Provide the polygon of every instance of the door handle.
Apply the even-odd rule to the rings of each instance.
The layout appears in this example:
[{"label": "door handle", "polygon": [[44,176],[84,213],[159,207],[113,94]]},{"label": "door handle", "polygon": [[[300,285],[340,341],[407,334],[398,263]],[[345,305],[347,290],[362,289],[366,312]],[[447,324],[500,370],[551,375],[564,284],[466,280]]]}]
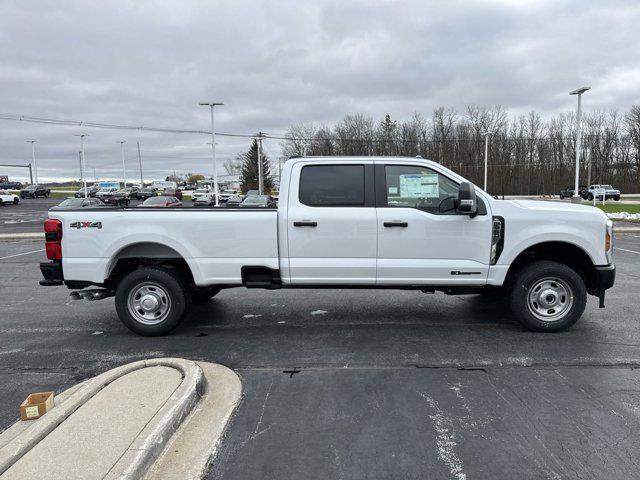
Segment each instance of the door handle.
[{"label": "door handle", "polygon": [[404,228],[408,227],[408,222],[402,221],[393,221],[391,222],[385,222],[383,223],[384,227],[400,227]]},{"label": "door handle", "polygon": [[317,226],[317,222],[313,221],[294,221],[293,224],[294,227],[315,227]]}]

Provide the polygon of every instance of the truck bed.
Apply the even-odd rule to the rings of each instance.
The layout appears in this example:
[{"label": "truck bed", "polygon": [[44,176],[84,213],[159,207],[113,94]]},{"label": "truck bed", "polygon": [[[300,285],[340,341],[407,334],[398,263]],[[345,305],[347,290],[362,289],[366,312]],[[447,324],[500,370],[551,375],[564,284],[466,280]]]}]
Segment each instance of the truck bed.
[{"label": "truck bed", "polygon": [[196,285],[241,284],[241,267],[247,265],[264,266],[275,269],[279,268],[278,261],[277,209],[223,208],[186,208],[178,209],[138,208],[106,208],[67,210],[51,210],[48,217],[61,220],[63,224],[62,250],[64,278],[68,280],[102,283],[119,257],[148,257],[150,253],[163,256],[180,256],[190,265]]}]

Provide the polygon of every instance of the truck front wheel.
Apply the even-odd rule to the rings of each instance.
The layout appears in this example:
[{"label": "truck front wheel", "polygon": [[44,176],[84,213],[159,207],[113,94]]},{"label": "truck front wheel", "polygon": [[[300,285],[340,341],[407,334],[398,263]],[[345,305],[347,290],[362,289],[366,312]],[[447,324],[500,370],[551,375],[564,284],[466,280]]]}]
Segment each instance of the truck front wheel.
[{"label": "truck front wheel", "polygon": [[570,327],[581,317],[586,305],[586,288],[583,280],[575,271],[566,265],[551,261],[537,261],[523,268],[517,275],[510,294],[510,304],[513,315],[521,322],[524,327],[532,331],[543,332],[555,332],[562,331]]},{"label": "truck front wheel", "polygon": [[189,302],[189,293],[181,278],[171,270],[160,267],[146,267],[134,271],[125,277],[117,287],[115,298],[116,308],[119,317],[126,327],[139,335],[148,336],[155,336],[167,334],[177,326],[187,313]]}]

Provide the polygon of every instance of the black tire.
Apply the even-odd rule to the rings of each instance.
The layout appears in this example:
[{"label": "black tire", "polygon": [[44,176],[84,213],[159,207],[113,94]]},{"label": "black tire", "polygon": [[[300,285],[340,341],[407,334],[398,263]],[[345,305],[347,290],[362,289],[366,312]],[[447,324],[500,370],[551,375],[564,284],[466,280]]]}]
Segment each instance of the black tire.
[{"label": "black tire", "polygon": [[592,201],[594,198],[595,197],[591,194],[588,194],[587,196],[587,200]]},{"label": "black tire", "polygon": [[206,288],[195,288],[191,290],[191,297],[194,303],[202,303],[208,301],[219,293],[221,289],[218,287],[210,287]]},{"label": "black tire", "polygon": [[[116,310],[121,321],[132,331],[143,336],[156,336],[168,334],[181,322],[187,313],[190,302],[190,294],[183,281],[176,273],[169,269],[160,267],[146,267],[134,271],[125,277],[117,287],[115,298]],[[167,309],[161,316],[161,320],[151,319],[141,320],[142,315],[152,315],[152,312],[144,312],[141,308],[136,315],[134,303],[145,297],[138,297],[140,288],[156,288],[148,294],[160,305],[159,310],[163,308]]]},{"label": "black tire", "polygon": [[559,196],[560,199],[563,200],[565,198],[563,194],[561,193]]},{"label": "black tire", "polygon": [[[559,332],[567,329],[577,322],[583,313],[586,305],[586,288],[583,280],[575,271],[566,265],[551,261],[537,261],[523,268],[517,275],[511,289],[510,296],[510,305],[512,313],[524,327],[531,331],[542,332]],[[536,299],[536,288],[540,296]],[[541,303],[555,301],[547,305]],[[549,293],[544,296],[545,291]]]},{"label": "black tire", "polygon": [[4,205],[3,204],[3,200],[1,198],[0,200],[0,206]]},{"label": "black tire", "polygon": [[16,198],[14,198],[13,203],[14,205],[18,205],[19,204],[19,200],[16,196]]},{"label": "black tire", "polygon": [[614,197],[615,202],[616,201],[620,201],[620,197]]}]

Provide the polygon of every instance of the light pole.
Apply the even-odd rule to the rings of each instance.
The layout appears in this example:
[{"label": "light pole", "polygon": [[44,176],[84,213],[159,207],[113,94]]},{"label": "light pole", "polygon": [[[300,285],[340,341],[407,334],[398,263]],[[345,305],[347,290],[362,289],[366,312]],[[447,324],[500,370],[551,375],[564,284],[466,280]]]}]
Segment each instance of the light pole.
[{"label": "light pole", "polygon": [[483,188],[486,193],[487,190],[487,184],[488,162],[488,142],[489,136],[493,134],[495,132],[493,132],[488,131],[483,134],[485,138],[485,145],[484,166],[484,188]]},{"label": "light pole", "polygon": [[572,198],[572,203],[581,203],[581,198],[579,195],[579,168],[581,144],[581,95],[592,87],[586,86],[572,91],[568,94],[578,96],[577,115],[576,149],[575,172],[575,177],[574,194]]},{"label": "light pole", "polygon": [[217,169],[216,152],[215,145],[214,112],[214,107],[225,105],[220,102],[200,102],[199,105],[202,106],[210,106],[211,124],[211,131],[212,141],[211,139],[213,162],[213,174],[214,188],[215,206],[218,207],[219,205],[219,199],[218,180]]},{"label": "light pole", "polygon": [[121,148],[122,167],[123,169],[123,188],[127,188],[126,181],[126,173],[125,160],[125,156],[124,143],[126,143],[125,139],[118,142],[119,144],[120,142]]},{"label": "light pole", "polygon": [[82,179],[84,191],[84,197],[86,198],[88,197],[87,192],[87,188],[85,170],[86,172],[85,163],[84,141],[84,137],[89,135],[85,134],[77,134],[73,136],[75,136],[80,137],[81,147],[81,161]]},{"label": "light pole", "polygon": [[27,140],[27,143],[31,143],[32,147],[32,160],[34,167],[35,179],[35,183],[37,186],[38,182],[38,174],[36,158],[35,153],[35,145],[36,141],[34,140]]}]

